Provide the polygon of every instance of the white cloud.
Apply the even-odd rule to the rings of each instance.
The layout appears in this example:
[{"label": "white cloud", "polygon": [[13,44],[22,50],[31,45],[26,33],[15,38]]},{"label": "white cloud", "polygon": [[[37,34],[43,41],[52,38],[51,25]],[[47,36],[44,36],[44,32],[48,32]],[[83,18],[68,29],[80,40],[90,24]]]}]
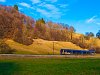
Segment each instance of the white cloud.
[{"label": "white cloud", "polygon": [[33,4],[36,4],[42,2],[39,0],[31,0]]},{"label": "white cloud", "polygon": [[52,0],[52,2],[57,2],[59,0]]},{"label": "white cloud", "polygon": [[[37,12],[38,12],[48,18],[50,18],[51,17],[56,19],[61,17],[62,15],[59,8],[52,4],[46,4],[46,2],[44,2],[38,5],[40,7],[37,8]],[[42,7],[41,9],[39,8]]]},{"label": "white cloud", "polygon": [[65,8],[70,5],[68,4],[59,4],[59,7],[64,8]]},{"label": "white cloud", "polygon": [[58,1],[59,0],[44,0],[46,1],[50,1],[48,2],[54,3]]},{"label": "white cloud", "polygon": [[38,12],[47,17],[51,17],[51,15],[48,11],[38,8],[37,11]]},{"label": "white cloud", "polygon": [[19,10],[22,10],[24,8],[18,7]]},{"label": "white cloud", "polygon": [[100,21],[99,23],[95,23],[98,25],[100,25]]},{"label": "white cloud", "polygon": [[38,6],[43,7],[46,3],[47,2],[43,2],[38,5]]},{"label": "white cloud", "polygon": [[55,6],[51,4],[46,4],[43,6],[50,10],[53,10],[58,11],[59,9]]},{"label": "white cloud", "polygon": [[21,4],[19,5],[29,8],[30,8],[32,7],[28,4],[23,2],[18,4]]},{"label": "white cloud", "polygon": [[100,25],[100,19],[99,15],[95,16],[94,16],[87,20],[86,19],[86,23],[98,25]]},{"label": "white cloud", "polygon": [[44,7],[50,10],[50,14],[52,14],[52,17],[56,18],[60,18],[62,16],[61,12],[59,8],[52,4],[46,4]]},{"label": "white cloud", "polygon": [[[33,9],[35,11],[40,12],[38,13],[42,15],[40,16],[45,16],[47,18],[52,18],[50,17],[57,19],[64,15],[64,13],[63,13],[65,9],[64,7],[66,7],[69,5],[66,5],[63,4],[59,6],[58,5],[57,3],[56,5],[52,3],[59,1],[57,0],[43,0],[45,1],[39,0],[31,0],[32,4],[33,5],[30,5],[26,3],[21,3],[19,4],[25,7]],[[47,1],[48,1],[48,2],[47,3]],[[35,4],[35,5],[34,6],[34,4]]]},{"label": "white cloud", "polygon": [[87,22],[85,23],[92,23],[96,20],[94,19],[98,16],[94,16],[89,19],[85,21]]},{"label": "white cloud", "polygon": [[48,18],[53,18],[57,19],[61,17],[61,16],[60,12],[54,11],[46,11],[48,10],[38,8],[37,11],[38,12]]},{"label": "white cloud", "polygon": [[[68,11],[70,9],[67,9],[67,5],[68,6],[70,5],[66,4],[53,4],[53,2],[57,2],[59,0],[45,0],[44,2],[40,2],[37,6],[36,4],[37,9],[37,13],[38,12],[43,15],[47,17],[47,18],[51,17],[57,19],[58,19],[65,15],[64,13]],[[47,1],[48,1],[48,2],[47,3]],[[40,8],[41,8],[41,9],[40,10]],[[66,9],[65,9],[65,8],[66,8]]]},{"label": "white cloud", "polygon": [[0,2],[6,2],[6,0],[0,0]]}]

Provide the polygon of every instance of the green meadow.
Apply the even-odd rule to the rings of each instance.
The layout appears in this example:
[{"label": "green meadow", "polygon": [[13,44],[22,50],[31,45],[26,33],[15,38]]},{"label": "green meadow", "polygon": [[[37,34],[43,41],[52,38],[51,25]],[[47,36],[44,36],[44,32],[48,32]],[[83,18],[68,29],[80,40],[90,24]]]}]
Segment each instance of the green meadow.
[{"label": "green meadow", "polygon": [[20,58],[17,58],[13,59],[15,58],[11,59],[13,58],[7,59],[9,58],[5,59],[7,58],[2,59],[4,58],[0,59],[0,75],[100,75],[100,59],[96,59],[95,57],[95,59],[91,58],[90,60],[90,58],[86,59],[81,59],[83,58],[77,59],[61,58],[22,58],[24,59]]}]

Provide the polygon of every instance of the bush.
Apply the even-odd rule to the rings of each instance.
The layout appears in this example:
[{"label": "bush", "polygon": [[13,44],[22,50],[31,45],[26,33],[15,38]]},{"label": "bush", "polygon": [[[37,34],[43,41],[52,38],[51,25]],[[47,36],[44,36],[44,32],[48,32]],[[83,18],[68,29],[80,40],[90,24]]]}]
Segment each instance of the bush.
[{"label": "bush", "polygon": [[96,49],[95,47],[96,53],[100,53],[100,47],[96,47]]},{"label": "bush", "polygon": [[0,53],[3,54],[13,54],[15,51],[15,49],[3,49],[5,50],[2,49]]},{"label": "bush", "polygon": [[15,49],[11,49],[3,40],[0,40],[0,54],[13,54],[16,50]]},{"label": "bush", "polygon": [[24,45],[28,45],[26,46],[33,44],[33,39],[32,38],[24,37],[22,38],[18,38],[14,39],[16,38],[13,39],[14,41]]},{"label": "bush", "polygon": [[74,38],[71,40],[72,43],[77,45],[78,46],[82,48],[87,49],[89,48],[89,44],[88,44],[85,42],[80,41],[80,39]]},{"label": "bush", "polygon": [[29,45],[33,44],[33,39],[31,38],[27,38],[27,37],[23,39],[23,44],[28,46]]}]

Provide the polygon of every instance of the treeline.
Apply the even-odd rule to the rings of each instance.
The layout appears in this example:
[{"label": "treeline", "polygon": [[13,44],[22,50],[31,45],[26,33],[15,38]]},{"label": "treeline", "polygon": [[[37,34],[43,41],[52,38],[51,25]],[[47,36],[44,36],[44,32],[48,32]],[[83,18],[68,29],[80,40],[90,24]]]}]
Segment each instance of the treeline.
[{"label": "treeline", "polygon": [[[33,43],[33,39],[42,38],[40,39],[59,41],[69,41],[85,49],[90,49],[90,48],[94,49],[95,48],[97,52],[99,50],[100,52],[99,47],[94,47],[96,46],[91,47],[91,44],[87,43],[86,40],[88,40],[92,37],[94,37],[94,34],[92,32],[88,32],[84,35],[80,35],[79,37],[74,37],[75,33],[75,28],[72,26],[70,26],[66,24],[58,23],[54,23],[50,21],[48,22],[46,22],[43,18],[36,21],[32,18],[29,17],[22,14],[18,11],[18,7],[17,5],[13,5],[15,6],[13,7],[4,6],[0,5],[0,39],[8,38],[25,45],[31,45]],[[97,38],[100,38],[100,30],[96,35]]]},{"label": "treeline", "polygon": [[43,18],[38,20],[37,20],[35,24],[33,30],[34,30],[33,33],[34,31],[33,38],[41,38],[46,40],[50,40],[61,41],[68,41],[72,40],[73,36],[72,38],[74,31],[75,33],[75,30],[73,26],[64,26],[64,25],[51,22],[45,22]]},{"label": "treeline", "polygon": [[[64,41],[72,39],[72,35],[75,31],[74,27],[70,26],[66,26],[65,28],[62,24],[59,24],[51,22],[45,22],[45,20],[43,18],[36,21],[33,21],[35,20],[18,12],[18,8],[15,5],[14,7],[0,6],[0,38],[10,38],[18,42],[23,44],[28,45],[32,44],[33,40],[31,39],[36,38],[40,38],[44,39],[49,40]],[[15,9],[17,8],[17,10]]]}]

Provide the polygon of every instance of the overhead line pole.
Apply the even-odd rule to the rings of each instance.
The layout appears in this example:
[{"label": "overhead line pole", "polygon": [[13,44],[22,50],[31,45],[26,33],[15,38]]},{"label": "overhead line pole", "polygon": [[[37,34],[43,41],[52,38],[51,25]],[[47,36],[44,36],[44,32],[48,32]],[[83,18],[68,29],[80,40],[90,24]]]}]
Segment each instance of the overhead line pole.
[{"label": "overhead line pole", "polygon": [[54,54],[54,40],[53,42],[53,56]]}]

